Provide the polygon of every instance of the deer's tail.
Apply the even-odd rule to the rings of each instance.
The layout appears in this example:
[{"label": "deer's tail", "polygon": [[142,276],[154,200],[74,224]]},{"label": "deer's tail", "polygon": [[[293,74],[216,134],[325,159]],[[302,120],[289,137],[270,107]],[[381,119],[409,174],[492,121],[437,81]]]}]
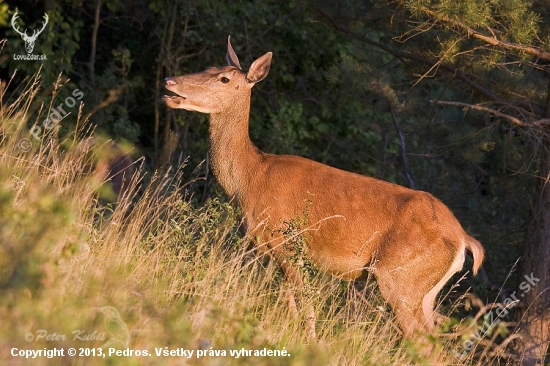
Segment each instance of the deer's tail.
[{"label": "deer's tail", "polygon": [[473,274],[476,275],[483,261],[484,257],[484,250],[480,242],[470,236],[466,235],[465,243],[466,247],[472,254],[474,259],[473,270]]}]

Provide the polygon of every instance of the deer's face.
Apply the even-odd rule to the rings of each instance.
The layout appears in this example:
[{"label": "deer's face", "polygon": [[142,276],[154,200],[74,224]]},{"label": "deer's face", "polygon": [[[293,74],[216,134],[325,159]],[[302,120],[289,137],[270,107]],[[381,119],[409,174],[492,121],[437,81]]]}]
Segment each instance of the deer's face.
[{"label": "deer's face", "polygon": [[253,62],[248,72],[244,73],[228,37],[228,52],[226,58],[229,66],[221,68],[211,68],[203,72],[165,79],[165,87],[170,93],[164,96],[167,107],[178,108],[210,114],[234,111],[234,108],[243,108],[243,103],[250,103],[250,90],[254,84],[266,77],[269,71],[273,53],[269,52]]},{"label": "deer's face", "polygon": [[177,108],[211,114],[214,113],[220,113],[230,108],[243,98],[243,93],[250,93],[251,84],[247,82],[245,74],[237,68],[233,66],[228,66],[221,68],[211,68],[203,72],[165,79],[165,87],[170,93],[164,94],[164,102],[171,108]]}]

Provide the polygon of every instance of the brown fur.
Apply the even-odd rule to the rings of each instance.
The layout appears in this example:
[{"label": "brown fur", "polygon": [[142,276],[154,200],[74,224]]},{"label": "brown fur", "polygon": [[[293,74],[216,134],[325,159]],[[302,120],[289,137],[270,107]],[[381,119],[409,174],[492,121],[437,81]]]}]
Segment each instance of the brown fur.
[{"label": "brown fur", "polygon": [[87,174],[91,173],[100,183],[109,182],[116,199],[119,201],[129,188],[131,180],[135,172],[134,161],[132,157],[119,145],[113,141],[109,141],[101,143],[95,138],[88,138],[80,143],[77,149],[80,153],[89,154],[95,152],[96,156],[94,164],[83,167],[83,169]]},{"label": "brown fur", "polygon": [[[243,72],[229,42],[228,59],[230,66],[209,69],[204,72],[166,79],[166,88],[177,95],[164,97],[168,107],[186,109],[210,114],[210,132],[212,163],[215,174],[225,191],[237,200],[242,208],[248,234],[260,238],[260,247],[271,252],[281,265],[287,278],[296,284],[301,285],[300,272],[286,261],[281,234],[265,228],[283,228],[282,222],[298,217],[304,211],[305,199],[310,199],[308,222],[311,226],[307,234],[308,253],[320,268],[346,280],[361,280],[366,278],[367,269],[374,273],[383,296],[391,306],[401,327],[407,336],[412,336],[418,330],[429,331],[433,329],[433,308],[436,295],[453,274],[463,267],[465,248],[474,254],[474,274],[483,261],[483,249],[478,241],[468,235],[448,208],[429,193],[411,190],[401,186],[337,169],[297,156],[266,154],[255,148],[249,138],[248,129],[251,87],[267,75],[271,59],[271,53],[266,54],[253,63],[248,73]],[[309,334],[314,336],[315,332],[310,325]],[[312,309],[307,312],[313,316]]]}]

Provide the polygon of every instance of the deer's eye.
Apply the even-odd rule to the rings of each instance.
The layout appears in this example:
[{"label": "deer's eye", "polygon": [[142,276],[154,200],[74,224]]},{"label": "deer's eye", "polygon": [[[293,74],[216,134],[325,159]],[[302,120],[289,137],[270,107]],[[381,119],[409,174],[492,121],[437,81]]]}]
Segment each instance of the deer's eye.
[{"label": "deer's eye", "polygon": [[223,77],[219,80],[221,80],[221,82],[226,84],[227,83],[231,80],[227,79],[229,78]]}]

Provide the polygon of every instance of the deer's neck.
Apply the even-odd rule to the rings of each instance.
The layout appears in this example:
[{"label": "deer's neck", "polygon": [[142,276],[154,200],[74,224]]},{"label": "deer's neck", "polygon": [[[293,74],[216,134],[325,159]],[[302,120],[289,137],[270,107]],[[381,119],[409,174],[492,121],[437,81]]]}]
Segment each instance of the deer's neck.
[{"label": "deer's neck", "polygon": [[250,98],[241,105],[235,105],[233,110],[218,114],[211,114],[210,119],[211,162],[214,173],[219,182],[229,196],[235,197],[240,201],[243,197],[244,193],[252,180],[252,176],[259,167],[261,160],[261,153],[253,144],[250,139],[248,130],[249,124]]}]

